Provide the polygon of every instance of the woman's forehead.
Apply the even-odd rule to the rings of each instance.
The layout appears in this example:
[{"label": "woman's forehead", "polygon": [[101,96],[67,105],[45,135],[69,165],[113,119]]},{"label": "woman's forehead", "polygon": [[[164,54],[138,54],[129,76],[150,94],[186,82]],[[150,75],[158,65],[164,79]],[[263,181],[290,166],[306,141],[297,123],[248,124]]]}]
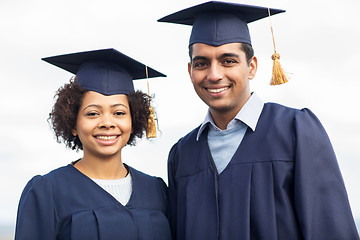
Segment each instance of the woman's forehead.
[{"label": "woman's forehead", "polygon": [[87,91],[84,96],[82,104],[83,106],[86,105],[92,104],[97,105],[112,106],[120,104],[127,106],[129,105],[127,95],[123,94],[106,95],[93,91]]}]

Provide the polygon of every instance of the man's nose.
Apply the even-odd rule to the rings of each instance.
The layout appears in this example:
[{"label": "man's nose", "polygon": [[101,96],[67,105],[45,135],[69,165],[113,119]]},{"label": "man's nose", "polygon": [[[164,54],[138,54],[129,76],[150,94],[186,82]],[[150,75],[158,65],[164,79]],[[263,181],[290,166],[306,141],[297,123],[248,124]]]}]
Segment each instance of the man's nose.
[{"label": "man's nose", "polygon": [[213,81],[217,81],[222,79],[223,77],[223,71],[222,67],[217,64],[214,63],[213,65],[212,63],[209,69],[208,76],[207,75],[208,80]]}]

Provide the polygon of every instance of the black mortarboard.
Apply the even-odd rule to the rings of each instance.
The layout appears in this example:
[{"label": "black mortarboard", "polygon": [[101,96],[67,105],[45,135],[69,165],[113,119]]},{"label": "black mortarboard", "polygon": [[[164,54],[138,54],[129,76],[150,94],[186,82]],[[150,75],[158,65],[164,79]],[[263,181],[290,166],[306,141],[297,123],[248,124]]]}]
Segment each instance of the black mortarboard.
[{"label": "black mortarboard", "polygon": [[[247,24],[248,23],[264,18],[269,16],[268,8],[241,4],[213,1],[205,3],[188,8],[169,15],[158,20],[160,22],[165,22],[189,25],[193,26],[191,35],[190,37],[189,46],[195,43],[203,43],[214,46],[218,46],[229,43],[238,42],[251,44],[251,40]],[[283,12],[286,10],[274,9],[269,9],[271,15]]]},{"label": "black mortarboard", "polygon": [[98,92],[105,95],[124,94],[128,94],[134,90],[133,82],[132,80],[156,77],[164,77],[167,76],[135,60],[116,50],[111,48],[112,49],[107,49],[75,53],[42,58],[42,60],[75,74],[81,87],[87,90]]}]

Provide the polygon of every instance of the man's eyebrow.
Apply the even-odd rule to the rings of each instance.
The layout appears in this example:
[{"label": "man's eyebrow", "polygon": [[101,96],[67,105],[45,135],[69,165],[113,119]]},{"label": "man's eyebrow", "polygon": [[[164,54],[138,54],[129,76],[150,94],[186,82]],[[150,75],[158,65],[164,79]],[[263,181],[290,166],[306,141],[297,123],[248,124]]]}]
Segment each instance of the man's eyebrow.
[{"label": "man's eyebrow", "polygon": [[208,60],[208,58],[204,56],[195,56],[192,60],[192,62],[202,60]]},{"label": "man's eyebrow", "polygon": [[241,57],[237,54],[233,53],[223,53],[225,54],[222,54],[217,58],[220,59],[228,57],[232,57],[239,58]]},{"label": "man's eyebrow", "polygon": [[[218,59],[222,59],[227,57],[231,57],[240,58],[240,56],[238,54],[234,53],[225,53],[221,54],[218,58]],[[200,60],[208,60],[208,58],[204,56],[196,56],[192,59],[192,63],[193,62]]]}]

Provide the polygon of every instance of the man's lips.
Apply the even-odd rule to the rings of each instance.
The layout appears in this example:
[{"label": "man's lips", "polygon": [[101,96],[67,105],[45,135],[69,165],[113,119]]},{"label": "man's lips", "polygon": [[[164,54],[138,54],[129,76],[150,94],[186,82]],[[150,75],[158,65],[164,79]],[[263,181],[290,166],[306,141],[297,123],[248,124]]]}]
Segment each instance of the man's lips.
[{"label": "man's lips", "polygon": [[219,93],[226,90],[230,88],[229,86],[225,86],[227,87],[215,88],[205,88],[206,90],[212,93]]}]

